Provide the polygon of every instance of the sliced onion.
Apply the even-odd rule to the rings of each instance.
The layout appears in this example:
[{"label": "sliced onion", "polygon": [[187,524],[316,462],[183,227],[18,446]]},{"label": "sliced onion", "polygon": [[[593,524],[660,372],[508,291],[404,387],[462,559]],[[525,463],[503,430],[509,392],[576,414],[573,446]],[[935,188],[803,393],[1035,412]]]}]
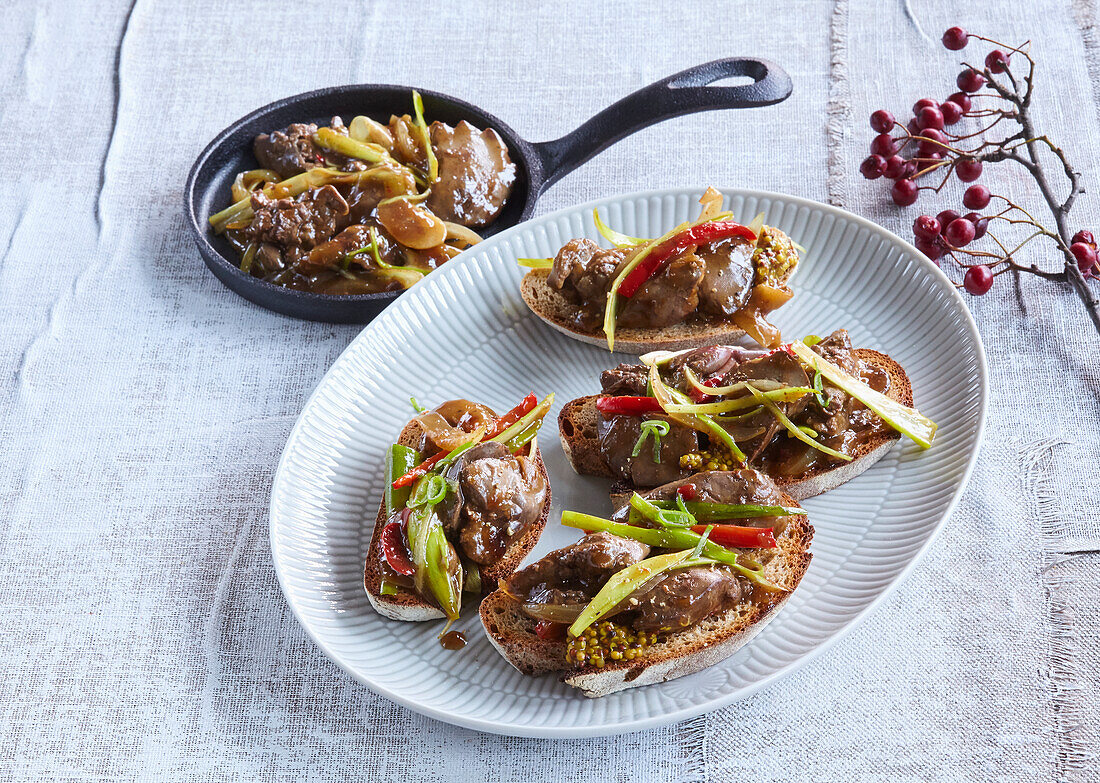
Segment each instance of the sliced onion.
[{"label": "sliced onion", "polygon": [[472,246],[481,242],[482,238],[475,232],[465,226],[444,220],[444,225],[446,228],[446,239],[450,240],[453,239],[465,243],[466,246]]},{"label": "sliced onion", "polygon": [[366,142],[373,142],[383,147],[388,151],[393,149],[394,141],[392,135],[386,127],[367,117],[359,115],[353,119],[349,127],[349,135],[356,140]]},{"label": "sliced onion", "polygon": [[535,619],[564,623],[571,623],[576,620],[586,606],[585,604],[554,604],[531,602],[524,602],[521,607],[525,614]]}]

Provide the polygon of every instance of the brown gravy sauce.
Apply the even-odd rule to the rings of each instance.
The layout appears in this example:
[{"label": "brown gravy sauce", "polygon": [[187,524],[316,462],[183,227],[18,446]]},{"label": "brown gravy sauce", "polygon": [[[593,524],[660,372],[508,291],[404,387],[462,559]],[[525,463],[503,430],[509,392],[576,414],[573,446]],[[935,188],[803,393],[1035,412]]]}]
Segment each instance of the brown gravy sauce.
[{"label": "brown gravy sauce", "polygon": [[439,639],[441,647],[448,650],[460,650],[466,646],[467,640],[464,634],[460,631],[455,630],[442,635]]}]

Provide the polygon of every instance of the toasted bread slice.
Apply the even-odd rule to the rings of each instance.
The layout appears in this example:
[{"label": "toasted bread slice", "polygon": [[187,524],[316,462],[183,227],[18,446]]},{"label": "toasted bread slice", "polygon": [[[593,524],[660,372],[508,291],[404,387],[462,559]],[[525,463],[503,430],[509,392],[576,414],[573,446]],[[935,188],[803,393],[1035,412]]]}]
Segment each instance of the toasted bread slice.
[{"label": "toasted bread slice", "polygon": [[[559,414],[559,431],[564,452],[577,473],[612,479],[613,475],[600,453],[596,426],[598,414],[594,404],[599,395],[591,395],[568,402]],[[851,461],[832,466],[817,467],[797,478],[773,477],[777,484],[794,499],[799,500],[824,493],[858,476],[880,460],[900,438],[900,433],[891,429],[861,445]],[[903,368],[888,355],[869,349],[855,349],[855,354],[863,361],[877,366],[889,375],[888,396],[908,406],[913,405],[912,386]],[[612,497],[625,493],[627,497],[635,488],[619,480],[611,489]]]},{"label": "toasted bread slice", "polygon": [[[390,619],[409,621],[423,621],[441,619],[446,616],[441,609],[412,590],[398,587],[396,594],[383,595],[381,591],[382,578],[380,542],[382,529],[386,522],[385,503],[384,498],[377,513],[364,571],[364,587],[374,609],[380,614]],[[536,440],[532,441],[534,459],[546,483],[547,491],[540,515],[521,537],[512,543],[499,561],[488,566],[479,566],[483,595],[496,588],[497,581],[512,574],[537,542],[546,524],[551,504],[551,486]],[[402,431],[396,442],[414,448],[420,441],[421,432],[419,423],[412,421]]]},{"label": "toasted bread slice", "polygon": [[[787,592],[765,605],[746,602],[714,615],[685,630],[668,635],[636,661],[613,662],[602,668],[588,667],[570,669],[566,661],[566,642],[541,640],[535,633],[535,621],[523,613],[519,603],[500,589],[493,593],[481,603],[480,616],[488,637],[497,650],[519,671],[533,676],[562,671],[562,680],[590,697],[598,697],[629,688],[661,682],[692,674],[722,661],[748,642],[773,619],[802,579],[813,556],[808,551],[814,531],[804,515],[791,518],[783,532],[777,538],[777,550],[757,550],[762,561],[771,552],[764,569],[765,576]],[[783,505],[796,505],[792,498],[784,495]]]},{"label": "toasted bread slice", "polygon": [[[743,330],[728,321],[716,319],[694,320],[660,328],[616,328],[614,346],[617,352],[639,355],[656,350],[679,350],[718,344],[737,344],[743,338],[747,345],[756,346]],[[568,314],[575,308],[558,291],[548,284],[549,269],[534,269],[527,273],[521,282],[521,296],[531,311],[553,328],[573,338],[587,343],[606,347],[607,339],[602,329],[596,333],[582,332],[572,325]]]}]

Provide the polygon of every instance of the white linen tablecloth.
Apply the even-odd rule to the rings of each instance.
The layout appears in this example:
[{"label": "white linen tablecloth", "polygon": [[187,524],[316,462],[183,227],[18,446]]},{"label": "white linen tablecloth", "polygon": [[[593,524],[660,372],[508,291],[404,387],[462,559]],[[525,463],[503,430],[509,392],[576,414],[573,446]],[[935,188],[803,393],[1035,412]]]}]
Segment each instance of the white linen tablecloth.
[{"label": "white linen tablecloth", "polygon": [[[724,780],[1100,781],[1100,643],[1099,556],[1100,342],[1069,289],[1030,278],[970,302],[989,352],[992,398],[985,445],[964,500],[915,574],[860,627],[799,672],[732,707],[670,727],[609,739],[542,741],[477,734],[420,717],[368,691],[323,657],[291,615],[277,585],[268,548],[266,506],[272,474],[289,429],[309,393],[358,328],[298,322],[257,309],[227,291],[205,270],[184,225],[181,190],[189,165],[208,140],[232,120],[271,100],[312,88],[354,82],[407,83],[448,92],[485,107],[532,140],[556,137],[631,90],[698,62],[738,54],[770,57],[789,70],[796,88],[789,101],[769,109],[693,115],[647,129],[610,149],[546,193],[538,213],[620,191],[713,184],[772,189],[839,204],[906,236],[919,207],[895,209],[880,182],[868,183],[856,172],[871,137],[866,115],[882,105],[900,115],[916,98],[952,93],[955,56],[938,45],[939,32],[955,22],[1012,43],[1031,37],[1040,63],[1036,112],[1087,176],[1073,223],[1098,231],[1100,58],[1095,0],[956,4],[945,0],[780,0],[764,3],[493,3],[29,2],[0,6],[0,164],[0,542],[1,778],[7,780]],[[985,180],[1017,193],[1028,185],[1015,171],[994,171]]]}]

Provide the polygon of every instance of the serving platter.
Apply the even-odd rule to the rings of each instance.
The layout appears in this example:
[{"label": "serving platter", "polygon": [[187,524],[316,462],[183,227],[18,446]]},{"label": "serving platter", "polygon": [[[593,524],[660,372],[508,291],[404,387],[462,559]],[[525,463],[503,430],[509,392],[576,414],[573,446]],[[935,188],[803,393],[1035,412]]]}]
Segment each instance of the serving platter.
[{"label": "serving platter", "polygon": [[270,536],[275,567],[288,602],[306,630],[329,657],[369,688],[417,712],[461,726],[502,734],[549,737],[592,736],[638,730],[684,719],[732,703],[806,663],[854,627],[912,571],[960,497],[978,452],[987,404],[987,370],[978,332],[956,289],[937,267],[899,237],[844,210],[800,198],[750,190],[720,189],[735,218],[747,223],[759,212],[805,247],[793,300],[772,315],[787,339],[848,328],[855,345],[883,350],[902,364],[912,380],[917,407],[941,427],[935,443],[927,452],[905,440],[865,474],[831,492],[803,503],[816,530],[811,568],[781,613],[747,646],[721,664],[689,677],[591,700],[553,678],[528,678],[512,668],[490,645],[471,606],[457,625],[471,641],[461,652],[443,650],[436,640],[441,624],[391,622],[374,613],[362,588],[362,570],[380,497],[384,450],[413,414],[410,395],[429,406],[462,396],[505,410],[529,392],[558,394],[539,441],[554,490],[550,522],[528,562],[576,539],[577,533],[557,523],[564,508],[602,514],[610,510],[604,481],[575,475],[564,458],[553,421],[565,401],[598,391],[600,371],[632,358],[575,341],[553,330],[528,312],[520,297],[518,257],[551,257],[567,240],[584,235],[600,242],[592,217],[594,207],[611,226],[633,236],[656,236],[697,213],[701,188],[653,191],[603,199],[526,222],[491,238],[429,275],[368,325],[337,360],[307,402],[288,440],[276,473],[270,507]]}]

